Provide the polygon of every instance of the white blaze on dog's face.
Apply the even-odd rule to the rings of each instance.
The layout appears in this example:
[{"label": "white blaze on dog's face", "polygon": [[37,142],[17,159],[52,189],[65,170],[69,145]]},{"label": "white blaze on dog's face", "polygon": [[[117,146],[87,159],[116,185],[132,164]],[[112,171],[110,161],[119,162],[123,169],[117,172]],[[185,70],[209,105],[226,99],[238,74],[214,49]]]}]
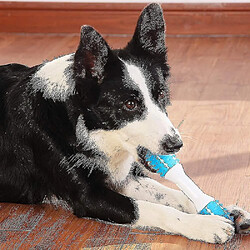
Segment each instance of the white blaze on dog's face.
[{"label": "white blaze on dog's face", "polygon": [[[119,123],[120,127],[116,129],[101,129],[91,132],[92,136],[96,136],[96,141],[101,147],[103,151],[110,152],[109,155],[114,155],[116,150],[120,152],[126,151],[136,157],[136,149],[140,146],[146,147],[152,151],[158,153],[166,151],[174,152],[181,143],[180,135],[174,127],[168,117],[166,111],[166,103],[168,103],[168,89],[163,79],[160,77],[156,80],[149,76],[153,73],[149,71],[124,60],[120,59],[122,63],[123,73],[123,85],[127,85],[127,89],[122,90],[122,87],[118,87],[119,91],[116,91],[117,96],[110,93],[104,95],[108,95],[110,100],[113,99],[112,103],[119,102],[119,94],[123,95],[122,91],[127,92],[131,91],[132,94],[127,96],[119,107],[113,104],[113,108],[123,110],[122,113],[123,118],[116,122]],[[112,116],[116,114],[110,114],[110,118],[107,120],[112,120]],[[156,92],[156,97],[153,96],[153,92]],[[151,78],[154,84],[150,84]],[[129,108],[124,107],[130,104]]]},{"label": "white blaze on dog's face", "polygon": [[[165,110],[160,108],[156,103],[152,96],[150,88],[150,82],[148,85],[146,82],[146,78],[142,70],[138,67],[134,65],[124,61],[124,64],[129,76],[133,80],[134,84],[138,86],[143,97],[144,103],[146,110],[143,118],[132,122],[127,124],[125,127],[120,130],[124,137],[126,142],[136,147],[139,145],[143,146],[149,149],[154,152],[158,152],[162,151],[164,143],[167,138],[174,138],[174,140],[180,140],[179,134],[172,124],[167,115]],[[160,93],[163,95],[168,93]]]},{"label": "white blaze on dog's face", "polygon": [[[110,159],[110,169],[114,177],[120,180],[126,177],[129,171],[131,165],[137,158],[137,148],[141,146],[145,147],[156,153],[176,152],[182,145],[180,136],[178,132],[174,127],[168,117],[166,111],[166,105],[168,102],[168,89],[163,77],[160,77],[160,69],[156,67],[153,71],[145,65],[140,67],[132,63],[120,59],[122,70],[122,85],[112,89],[117,91],[113,94],[108,88],[100,98],[100,104],[105,103],[112,102],[105,108],[107,115],[101,119],[108,124],[112,124],[116,123],[117,128],[111,129],[107,127],[104,129],[99,129],[91,131],[90,136],[103,152],[107,154]],[[127,97],[123,100],[119,95]],[[116,119],[122,115],[122,119]],[[111,108],[112,112],[106,111]],[[116,115],[119,111],[121,115]],[[108,99],[104,98],[108,95]],[[94,112],[97,113],[96,109]]]},{"label": "white blaze on dog's face", "polygon": [[165,24],[162,11],[159,5],[153,4],[144,9],[138,21],[133,38],[124,49],[116,50],[112,50],[98,32],[91,27],[85,25],[82,29],[80,44],[75,54],[74,61],[74,73],[76,84],[76,93],[78,93],[82,102],[82,113],[91,138],[96,144],[110,159],[109,164],[112,172],[119,180],[122,175],[125,179],[129,169],[129,165],[134,161],[138,159],[137,150],[139,146],[143,146],[156,153],[173,152],[179,149],[182,145],[178,131],[174,128],[167,115],[166,111],[166,107],[169,102],[169,90],[166,82],[169,75],[169,67],[166,61],[165,30]]}]

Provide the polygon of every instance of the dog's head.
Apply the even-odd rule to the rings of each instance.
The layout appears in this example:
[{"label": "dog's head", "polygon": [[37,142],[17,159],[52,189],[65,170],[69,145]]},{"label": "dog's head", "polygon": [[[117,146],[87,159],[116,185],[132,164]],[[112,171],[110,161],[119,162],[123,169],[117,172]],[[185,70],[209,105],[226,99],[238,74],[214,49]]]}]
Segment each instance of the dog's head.
[{"label": "dog's head", "polygon": [[110,155],[114,155],[119,152],[128,152],[131,156],[136,156],[136,150],[140,145],[146,147],[154,152],[160,153],[168,153],[178,151],[182,145],[182,142],[179,134],[170,121],[166,112],[166,107],[169,103],[169,90],[166,82],[169,75],[169,67],[166,61],[165,30],[165,24],[161,7],[157,4],[151,4],[144,9],[139,18],[135,32],[132,39],[124,49],[116,50],[112,50],[98,32],[89,26],[82,26],[80,43],[74,58],[74,73],[76,81],[76,90],[82,103],[82,107],[86,125],[90,132],[91,136],[104,152],[106,152]]}]

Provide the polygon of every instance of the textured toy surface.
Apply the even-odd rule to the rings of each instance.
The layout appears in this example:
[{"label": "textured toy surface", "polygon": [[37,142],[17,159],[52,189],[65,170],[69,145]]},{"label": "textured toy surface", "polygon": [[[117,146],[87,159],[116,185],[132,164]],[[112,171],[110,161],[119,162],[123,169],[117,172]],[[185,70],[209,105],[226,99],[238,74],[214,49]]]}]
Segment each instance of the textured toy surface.
[{"label": "textured toy surface", "polygon": [[148,163],[150,162],[149,166],[157,172],[162,177],[164,177],[168,171],[178,163],[180,163],[179,158],[178,160],[174,154],[168,155],[154,155],[148,151],[147,155],[146,156],[146,160]]},{"label": "textured toy surface", "polygon": [[[212,215],[210,214],[216,215],[225,216],[224,217],[233,221],[233,217],[231,217],[229,212],[224,208],[222,204],[220,204],[218,200],[214,200],[212,197],[208,196],[202,192],[192,180],[185,174],[184,170],[181,170],[183,181],[187,185],[180,185],[182,190],[194,203],[197,209],[198,206],[196,201],[191,198],[200,195],[201,201],[204,197],[204,207],[200,210],[198,208],[199,213],[205,215]],[[155,171],[163,177],[175,183],[175,178],[166,178],[169,171],[173,173],[175,165],[180,165],[180,161],[176,157],[174,154],[168,155],[157,155],[153,154],[149,151],[147,151],[146,158],[147,166],[151,169]],[[188,195],[185,191],[186,187],[188,189],[193,188],[193,194],[192,191]],[[179,167],[179,172],[177,175],[181,172]],[[209,200],[207,197],[212,198]],[[178,176],[177,179],[180,177]]]},{"label": "textured toy surface", "polygon": [[233,221],[234,220],[232,216],[230,216],[230,214],[227,209],[223,207],[223,205],[217,200],[216,200],[209,202],[199,213],[199,214],[208,215],[212,214],[217,215],[224,216],[224,217]]}]

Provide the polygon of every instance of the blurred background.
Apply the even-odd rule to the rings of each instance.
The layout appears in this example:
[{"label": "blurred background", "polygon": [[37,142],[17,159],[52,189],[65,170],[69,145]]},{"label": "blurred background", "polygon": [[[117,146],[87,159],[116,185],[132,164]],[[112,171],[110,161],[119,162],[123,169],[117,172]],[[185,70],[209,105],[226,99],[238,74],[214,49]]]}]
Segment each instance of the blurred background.
[{"label": "blurred background", "polygon": [[[101,0],[87,1],[83,0],[47,1],[39,1],[35,0],[23,1],[5,1],[0,1],[0,21],[1,23],[0,32],[10,32],[47,33],[78,33],[81,25],[87,23],[94,26],[103,34],[116,34],[125,35],[133,32],[137,17],[143,7],[153,1],[147,0],[107,1]],[[243,35],[249,34],[249,0],[160,0],[159,3],[161,3],[164,10],[167,23],[167,35],[228,35],[232,34]]]},{"label": "blurred background", "polygon": [[[171,67],[171,85],[172,106],[168,107],[168,113],[175,126],[181,125],[179,129],[185,145],[178,155],[187,173],[204,191],[220,200],[225,205],[236,204],[250,211],[250,43],[250,1],[216,0],[164,0],[156,2],[161,2],[166,22],[166,43],[168,47],[168,61]],[[0,1],[0,65],[15,62],[32,66],[61,55],[74,52],[78,46],[80,27],[85,24],[94,26],[113,48],[120,48],[125,46],[131,38],[140,12],[151,0],[121,1],[65,1]],[[0,206],[0,249],[78,249],[82,248],[103,249],[250,249],[250,237],[235,236],[233,240],[223,246],[215,246],[199,242],[190,241],[180,236],[165,235],[161,230],[143,231],[115,225],[109,225],[91,220],[77,218],[62,207],[49,204],[38,205],[2,204]],[[176,188],[173,184],[161,180],[158,176],[153,176],[165,185]]]}]

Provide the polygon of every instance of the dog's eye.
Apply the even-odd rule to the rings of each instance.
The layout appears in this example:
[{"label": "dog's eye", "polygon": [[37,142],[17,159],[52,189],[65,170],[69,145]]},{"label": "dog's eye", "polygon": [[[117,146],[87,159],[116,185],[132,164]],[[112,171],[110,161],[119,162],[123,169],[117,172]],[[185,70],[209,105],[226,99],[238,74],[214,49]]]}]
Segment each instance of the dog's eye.
[{"label": "dog's eye", "polygon": [[162,90],[160,90],[158,94],[158,99],[163,99],[165,96],[165,92]]},{"label": "dog's eye", "polygon": [[125,102],[125,106],[128,110],[132,110],[136,108],[137,106],[137,101],[135,100],[128,100]]}]

